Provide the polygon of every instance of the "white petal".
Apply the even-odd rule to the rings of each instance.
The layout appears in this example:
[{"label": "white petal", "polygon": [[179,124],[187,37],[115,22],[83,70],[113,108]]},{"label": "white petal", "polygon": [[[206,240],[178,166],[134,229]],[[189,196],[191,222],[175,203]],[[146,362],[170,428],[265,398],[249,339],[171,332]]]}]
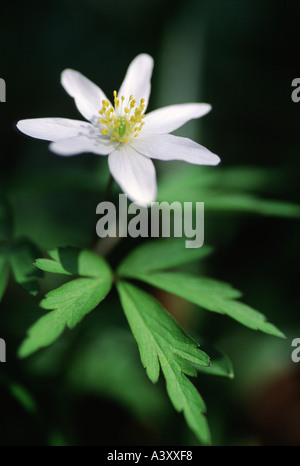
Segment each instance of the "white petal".
[{"label": "white petal", "polygon": [[76,137],[60,140],[56,142],[51,143],[49,147],[51,151],[59,155],[65,156],[69,156],[76,155],[83,153],[93,153],[99,155],[107,155],[113,151],[114,151],[116,147],[116,143],[112,142],[108,138],[83,136]]},{"label": "white petal", "polygon": [[179,160],[198,165],[216,165],[220,162],[220,158],[215,154],[214,154],[204,147],[189,139],[168,134],[156,134],[143,139],[139,136],[136,140],[132,142],[132,147],[139,152],[144,155],[151,158],[167,161],[172,160]]},{"label": "white petal", "polygon": [[126,102],[132,94],[138,105],[139,105],[140,99],[145,98],[145,111],[147,107],[150,94],[151,86],[151,81],[150,83],[154,63],[152,57],[146,54],[140,54],[130,64],[123,82],[119,90],[118,95],[119,97],[124,96]]},{"label": "white petal", "polygon": [[205,115],[211,110],[211,106],[209,104],[201,103],[190,103],[184,104],[173,105],[161,108],[147,114],[144,119],[145,125],[143,128],[143,135],[157,133],[170,133],[180,127],[188,121],[192,119],[199,118]]},{"label": "white petal", "polygon": [[105,94],[100,88],[79,72],[71,69],[67,69],[62,72],[61,79],[61,83],[69,95],[75,99],[76,106],[81,114],[88,120],[94,124],[98,124],[99,115],[99,111],[102,107],[102,100],[108,100]]},{"label": "white petal", "polygon": [[144,204],[148,205],[156,199],[157,190],[156,175],[155,168],[152,161],[133,150],[127,143],[120,145],[117,150],[110,154],[108,160],[110,172],[125,194],[133,201],[139,204]]},{"label": "white petal", "polygon": [[73,137],[88,133],[96,130],[92,124],[82,121],[60,118],[37,118],[35,119],[28,119],[19,121],[16,126],[20,131],[29,136],[40,139],[50,141],[55,141]]}]

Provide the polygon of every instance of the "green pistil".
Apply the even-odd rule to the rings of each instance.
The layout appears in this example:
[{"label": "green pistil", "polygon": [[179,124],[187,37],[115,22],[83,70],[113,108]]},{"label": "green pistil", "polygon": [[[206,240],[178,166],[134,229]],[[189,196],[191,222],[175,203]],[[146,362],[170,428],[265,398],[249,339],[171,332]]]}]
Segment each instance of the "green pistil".
[{"label": "green pistil", "polygon": [[119,117],[119,121],[120,125],[118,128],[118,130],[120,137],[123,137],[125,135],[126,131],[126,122],[124,117]]}]

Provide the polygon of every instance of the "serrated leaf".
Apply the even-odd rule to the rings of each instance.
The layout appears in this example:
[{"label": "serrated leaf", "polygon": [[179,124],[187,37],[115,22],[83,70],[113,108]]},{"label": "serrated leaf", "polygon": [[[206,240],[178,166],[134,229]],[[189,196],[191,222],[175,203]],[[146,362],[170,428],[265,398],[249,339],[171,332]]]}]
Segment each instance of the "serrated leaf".
[{"label": "serrated leaf", "polygon": [[204,245],[202,248],[185,248],[185,241],[181,238],[173,238],[171,239],[151,241],[144,244],[135,249],[123,260],[118,269],[119,274],[127,277],[136,275],[150,271],[164,269],[186,264],[206,257],[212,252],[212,248]]},{"label": "serrated leaf", "polygon": [[17,283],[21,286],[28,292],[33,295],[37,294],[39,290],[39,284],[37,278],[42,276],[42,272],[36,269],[33,265],[34,260],[39,253],[37,248],[29,241],[25,240],[18,242],[12,247],[9,259],[13,274],[15,279]]},{"label": "serrated leaf", "polygon": [[[42,347],[44,347],[52,343],[59,337],[66,327],[70,329],[79,323],[85,315],[91,311],[103,300],[110,290],[112,283],[112,273],[107,263],[99,256],[88,251],[84,251],[74,250],[70,248],[64,256],[62,249],[56,258],[67,257],[70,262],[63,265],[60,262],[60,270],[67,270],[65,267],[77,273],[80,271],[90,275],[90,278],[79,278],[69,282],[54,290],[48,293],[45,298],[41,301],[40,306],[44,309],[53,310],[39,319],[28,331],[28,335],[19,348],[19,357],[25,357]],[[53,266],[56,271],[57,266]]]},{"label": "serrated leaf", "polygon": [[272,324],[266,321],[266,317],[261,313],[255,310],[249,306],[236,300],[242,294],[233,288],[228,284],[204,277],[198,277],[184,273],[172,272],[154,272],[134,277],[140,280],[181,297],[208,310],[227,315],[251,329],[260,330],[268,334],[284,338],[284,334]]},{"label": "serrated leaf", "polygon": [[209,357],[198,348],[198,344],[190,337],[184,331],[154,298],[127,282],[119,282],[117,286],[123,308],[132,331],[138,344],[142,362],[151,381],[155,383],[159,378],[160,366],[166,379],[167,391],[172,403],[177,411],[182,411],[189,426],[194,432],[202,443],[209,444],[210,436],[206,419],[204,415],[206,408],[201,396],[186,375],[195,376],[196,372],[192,364],[209,366]]},{"label": "serrated leaf", "polygon": [[96,277],[103,272],[103,268],[105,263],[100,256],[90,251],[71,247],[67,247],[65,248],[60,248],[48,251],[48,253],[51,259],[37,259],[34,264],[38,268],[46,272],[70,275],[76,275],[90,277]]}]

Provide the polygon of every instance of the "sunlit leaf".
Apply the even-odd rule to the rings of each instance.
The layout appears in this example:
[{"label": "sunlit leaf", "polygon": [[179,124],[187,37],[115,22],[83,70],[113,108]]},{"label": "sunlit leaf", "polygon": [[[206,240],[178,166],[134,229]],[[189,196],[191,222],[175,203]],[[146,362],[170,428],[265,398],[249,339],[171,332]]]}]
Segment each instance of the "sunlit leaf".
[{"label": "sunlit leaf", "polygon": [[46,272],[91,277],[98,277],[104,269],[107,273],[107,268],[106,264],[100,256],[88,250],[80,250],[76,248],[67,247],[65,248],[60,248],[49,251],[48,253],[51,259],[37,259],[34,264],[38,268]]}]

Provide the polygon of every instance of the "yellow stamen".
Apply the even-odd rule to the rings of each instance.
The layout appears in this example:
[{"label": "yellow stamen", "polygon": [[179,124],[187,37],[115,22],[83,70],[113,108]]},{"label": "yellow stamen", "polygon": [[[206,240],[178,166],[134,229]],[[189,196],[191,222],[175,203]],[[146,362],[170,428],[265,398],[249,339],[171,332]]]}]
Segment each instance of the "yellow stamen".
[{"label": "yellow stamen", "polygon": [[102,99],[102,107],[99,112],[101,116],[98,121],[103,127],[100,132],[104,135],[109,136],[111,141],[117,141],[121,143],[129,143],[131,137],[137,137],[142,129],[144,123],[141,119],[144,117],[145,99],[141,98],[138,106],[132,94],[127,101],[127,107],[124,106],[125,96],[118,97],[117,91],[113,91],[114,105],[111,105],[109,101]]}]

